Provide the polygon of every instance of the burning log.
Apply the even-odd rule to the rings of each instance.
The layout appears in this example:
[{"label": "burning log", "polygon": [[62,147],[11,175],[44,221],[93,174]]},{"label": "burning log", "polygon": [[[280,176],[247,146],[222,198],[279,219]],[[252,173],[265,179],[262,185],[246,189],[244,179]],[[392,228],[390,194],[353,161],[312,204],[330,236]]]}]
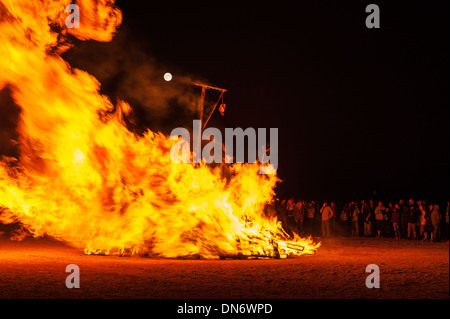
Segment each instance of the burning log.
[{"label": "burning log", "polygon": [[263,259],[267,258],[280,259],[303,255],[314,255],[319,245],[315,246],[311,249],[307,243],[300,243],[296,241],[268,238],[256,235],[252,235],[245,239],[240,238],[236,239],[237,255],[221,255],[219,259]]},{"label": "burning log", "polygon": [[[265,237],[261,235],[250,235],[245,238],[236,238],[236,253],[219,253],[217,258],[222,259],[282,259],[304,255],[314,255],[319,245],[310,246],[311,243],[294,241],[287,238],[281,239],[275,239],[272,237]],[[148,258],[157,257],[161,257],[160,255],[153,253],[150,247],[146,250],[137,247],[129,248],[122,247],[121,249],[93,249],[88,246],[85,250],[85,254],[90,255],[100,255],[104,256],[113,255],[123,257],[127,257],[138,256]],[[186,256],[183,258],[196,259],[203,259],[199,253],[192,255]]]}]

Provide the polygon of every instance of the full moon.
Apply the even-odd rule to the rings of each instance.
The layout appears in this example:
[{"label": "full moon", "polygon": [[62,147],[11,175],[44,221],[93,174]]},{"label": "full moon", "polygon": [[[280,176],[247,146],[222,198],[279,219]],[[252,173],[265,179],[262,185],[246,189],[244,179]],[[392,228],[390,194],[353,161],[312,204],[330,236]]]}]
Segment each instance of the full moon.
[{"label": "full moon", "polygon": [[171,73],[165,73],[164,76],[164,80],[169,81],[171,81],[172,77]]}]

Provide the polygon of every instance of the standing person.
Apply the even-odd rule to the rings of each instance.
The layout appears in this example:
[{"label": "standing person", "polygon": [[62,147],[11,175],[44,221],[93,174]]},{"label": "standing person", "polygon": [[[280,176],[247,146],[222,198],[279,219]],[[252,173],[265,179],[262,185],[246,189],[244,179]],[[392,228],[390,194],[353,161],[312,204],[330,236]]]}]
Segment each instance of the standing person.
[{"label": "standing person", "polygon": [[396,239],[400,239],[401,237],[399,225],[400,223],[401,213],[401,209],[399,204],[395,204],[394,208],[391,215],[391,222],[394,234],[394,238]]},{"label": "standing person", "polygon": [[432,226],[431,238],[429,240],[437,242],[441,240],[440,223],[442,217],[439,209],[439,205],[435,204],[436,205],[430,205],[430,209],[432,207],[431,215],[430,218]]},{"label": "standing person", "polygon": [[271,220],[277,218],[277,214],[276,203],[274,199],[271,202],[265,205],[264,210],[265,216]]},{"label": "standing person", "polygon": [[364,209],[364,236],[366,237],[370,237],[372,232],[371,231],[372,227],[371,222],[372,224],[372,211],[369,204],[365,204]]},{"label": "standing person", "polygon": [[284,199],[280,202],[277,202],[277,215],[278,219],[281,223],[282,224],[282,228],[286,231],[288,231],[287,219],[286,206],[287,201],[288,200]]},{"label": "standing person", "polygon": [[300,214],[300,208],[301,202],[299,201],[293,203],[293,216],[294,220],[293,220],[291,228],[292,228],[292,231],[298,234],[300,234],[299,226]]},{"label": "standing person", "polygon": [[384,229],[385,237],[389,237],[388,238],[392,237],[393,231],[391,220],[392,215],[394,208],[392,202],[389,202],[388,206],[385,211],[385,216]]},{"label": "standing person", "polygon": [[333,213],[332,217],[330,219],[330,235],[334,237],[336,235],[337,223],[338,214],[337,213],[337,208],[334,202],[330,202],[330,207]]},{"label": "standing person", "polygon": [[[351,236],[352,230],[353,224],[352,226],[353,220],[352,216],[356,206],[358,205],[354,202],[351,202],[350,205],[350,209],[346,226],[348,236]],[[359,212],[359,209],[358,210]]]},{"label": "standing person", "polygon": [[383,205],[381,201],[380,201],[375,209],[375,217],[376,221],[377,237],[380,238],[381,238],[385,218],[384,213],[385,209],[386,209]]},{"label": "standing person", "polygon": [[305,232],[306,232],[310,235],[313,235],[314,231],[314,225],[315,209],[312,201],[307,204],[306,215],[304,220],[304,224]]},{"label": "standing person", "polygon": [[445,219],[445,225],[444,229],[446,238],[447,239],[447,243],[449,242],[450,232],[449,224],[450,224],[449,207],[449,200],[447,203]]},{"label": "standing person", "polygon": [[364,236],[364,206],[365,202],[363,199],[360,203],[359,209],[360,213],[358,217],[359,231],[359,235],[360,237]]},{"label": "standing person", "polygon": [[400,213],[400,230],[401,238],[403,239],[407,239],[407,235],[408,219],[408,211],[407,207],[402,200],[399,201]]},{"label": "standing person", "polygon": [[321,224],[322,220],[322,216],[318,203],[317,203],[313,201],[313,205],[315,209],[315,214],[314,229],[315,235],[319,237],[321,236],[321,231],[322,227]]},{"label": "standing person", "polygon": [[[423,241],[426,241],[428,238],[428,234],[430,234],[430,240],[433,241],[433,225],[431,220],[431,216],[433,209],[433,205],[430,205],[428,209],[427,209],[423,218],[425,220],[423,232]],[[423,222],[421,220],[421,226]]]},{"label": "standing person", "polygon": [[295,205],[294,200],[294,198],[290,198],[287,202],[286,212],[287,214],[287,220],[288,230],[288,234],[292,236],[296,226],[294,214]]},{"label": "standing person", "polygon": [[409,241],[411,239],[411,235],[413,235],[413,239],[417,239],[416,226],[418,219],[418,210],[416,205],[415,204],[413,199],[409,199],[408,218],[408,222],[407,237]]},{"label": "standing person", "polygon": [[331,236],[330,229],[330,219],[332,218],[333,214],[333,212],[330,206],[325,202],[322,207],[320,211],[322,215],[322,236],[326,238]]},{"label": "standing person", "polygon": [[300,233],[303,233],[305,231],[304,228],[304,220],[306,215],[307,203],[304,199],[301,203],[300,212],[300,222],[299,227]]},{"label": "standing person", "polygon": [[373,200],[369,200],[369,207],[370,211],[371,227],[371,235],[372,237],[375,233],[376,235],[376,223],[375,212],[375,208],[376,208]]},{"label": "standing person", "polygon": [[347,234],[347,228],[346,230],[347,221],[350,217],[350,205],[349,203],[345,203],[342,211],[337,222],[338,227],[339,231],[340,234],[346,236]]},{"label": "standing person", "polygon": [[422,203],[422,201],[417,201],[417,205],[419,218],[418,223],[419,233],[419,237],[423,239],[425,236],[426,217],[426,214],[425,207]]},{"label": "standing person", "polygon": [[359,219],[360,211],[358,208],[357,203],[354,203],[353,208],[351,221],[352,223],[352,237],[359,237]]},{"label": "standing person", "polygon": [[297,234],[301,234],[302,230],[302,224],[304,216],[303,203],[302,201],[298,201],[294,206],[294,212],[295,226],[294,228],[297,233]]}]

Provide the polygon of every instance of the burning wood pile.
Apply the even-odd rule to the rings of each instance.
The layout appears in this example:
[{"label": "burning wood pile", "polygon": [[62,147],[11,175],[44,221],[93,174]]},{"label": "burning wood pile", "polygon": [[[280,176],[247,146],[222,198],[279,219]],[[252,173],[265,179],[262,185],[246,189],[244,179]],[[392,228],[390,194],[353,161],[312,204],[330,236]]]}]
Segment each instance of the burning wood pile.
[{"label": "burning wood pile", "polygon": [[[236,244],[236,251],[233,253],[218,253],[216,258],[221,259],[281,259],[304,255],[315,255],[317,250],[321,244],[314,244],[312,239],[302,239],[297,236],[295,240],[288,237],[290,236],[281,229],[285,236],[282,238],[276,237],[272,234],[268,232],[255,235],[249,235],[245,238],[238,238],[235,240]],[[150,246],[145,249],[133,248],[123,248],[118,250],[106,251],[102,249],[94,250],[87,248],[85,250],[85,254],[92,255],[115,255],[125,257],[129,257],[137,255],[141,257],[161,257],[153,253]],[[201,259],[202,255],[197,254],[189,256],[177,256],[179,257]]]}]

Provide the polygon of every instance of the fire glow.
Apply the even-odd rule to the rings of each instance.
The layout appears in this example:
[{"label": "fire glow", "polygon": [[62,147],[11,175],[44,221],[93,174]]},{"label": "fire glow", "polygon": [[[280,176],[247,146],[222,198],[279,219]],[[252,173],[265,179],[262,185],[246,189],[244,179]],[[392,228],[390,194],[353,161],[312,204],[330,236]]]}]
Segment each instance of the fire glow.
[{"label": "fire glow", "polygon": [[130,104],[119,100],[114,106],[108,97],[99,93],[100,83],[88,73],[72,67],[59,55],[71,47],[65,40],[70,35],[82,40],[110,41],[122,20],[122,14],[111,0],[88,0],[76,1],[82,17],[80,28],[65,28],[66,9],[72,0],[55,1],[51,0],[35,1],[24,0],[0,1],[0,89],[9,88],[13,99],[21,110],[16,128],[19,136],[16,142],[20,154],[19,158],[3,157],[0,162],[0,205],[3,209],[0,218],[3,223],[20,222],[28,233],[36,237],[47,235],[84,250],[85,254],[141,255],[145,256],[214,258],[239,256],[274,257],[282,258],[292,255],[313,254],[320,245],[299,237],[288,238],[277,219],[265,216],[263,207],[274,198],[274,188],[278,180],[276,175],[260,175],[258,163],[209,167],[205,163],[195,164],[173,163],[170,158],[170,150],[176,142],[160,133],[149,131],[140,136],[127,129],[123,119],[131,112]]}]

